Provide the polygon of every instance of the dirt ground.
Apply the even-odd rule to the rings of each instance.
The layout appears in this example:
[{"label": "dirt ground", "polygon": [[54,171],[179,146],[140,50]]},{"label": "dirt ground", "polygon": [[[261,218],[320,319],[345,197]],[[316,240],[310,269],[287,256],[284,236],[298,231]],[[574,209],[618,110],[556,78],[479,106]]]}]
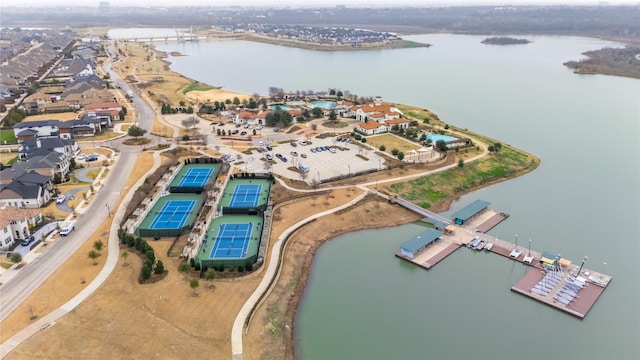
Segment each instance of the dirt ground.
[{"label": "dirt ground", "polygon": [[191,91],[186,94],[187,97],[193,101],[198,102],[207,102],[224,101],[228,99],[232,100],[237,96],[241,102],[244,98],[248,100],[251,96],[221,89],[210,89],[212,90],[200,91]]},{"label": "dirt ground", "polygon": [[[40,316],[44,315],[59,307],[74,296],[84,288],[83,279],[88,283],[93,280],[101,268],[107,255],[107,246],[102,251],[102,256],[97,259],[98,265],[94,266],[92,261],[87,255],[96,240],[101,239],[106,245],[108,232],[111,222],[109,217],[101,225],[77,252],[73,255],[35,291],[11,314],[0,324],[0,342],[3,342],[30,323],[30,315],[29,306],[33,309],[35,315]],[[153,164],[152,153],[145,153],[140,154],[138,165],[127,181],[127,188],[131,187]],[[64,238],[56,237],[55,241],[64,241]],[[47,246],[43,246],[44,252]]]},{"label": "dirt ground", "polygon": [[61,112],[63,113],[45,114],[27,116],[22,122],[28,122],[44,120],[57,119],[55,120],[65,121],[72,120],[76,119],[78,114],[75,112]]}]

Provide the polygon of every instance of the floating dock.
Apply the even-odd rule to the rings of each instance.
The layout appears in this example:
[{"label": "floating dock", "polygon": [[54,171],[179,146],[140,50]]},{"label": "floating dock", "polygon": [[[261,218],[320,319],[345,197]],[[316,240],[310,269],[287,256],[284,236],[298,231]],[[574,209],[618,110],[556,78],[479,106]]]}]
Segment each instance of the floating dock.
[{"label": "floating dock", "polygon": [[429,270],[438,263],[464,245],[473,244],[472,250],[491,252],[532,267],[527,273],[511,287],[512,291],[521,294],[582,319],[586,316],[612,279],[609,275],[602,274],[573,264],[568,260],[553,256],[554,267],[552,269],[545,265],[548,260],[549,253],[542,253],[487,235],[488,231],[510,216],[502,212],[497,212],[487,208],[488,203],[476,201],[469,207],[472,211],[465,209],[453,218],[462,225],[441,222],[435,226],[443,231],[433,235],[433,231],[420,234],[433,236],[427,241],[418,237],[404,244],[420,242],[420,246],[416,246],[410,251],[403,247],[395,256]]}]

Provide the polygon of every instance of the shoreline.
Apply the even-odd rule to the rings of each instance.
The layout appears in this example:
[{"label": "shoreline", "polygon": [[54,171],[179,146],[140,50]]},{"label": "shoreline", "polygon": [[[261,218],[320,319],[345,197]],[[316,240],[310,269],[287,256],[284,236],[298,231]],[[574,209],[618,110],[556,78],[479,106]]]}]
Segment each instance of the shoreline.
[{"label": "shoreline", "polygon": [[[385,204],[396,211],[390,213],[383,222],[375,224],[351,224],[337,228],[332,233],[320,232],[323,236],[315,238],[311,246],[305,249],[303,262],[299,266],[291,261],[284,261],[280,273],[287,271],[296,271],[299,275],[296,286],[276,297],[274,288],[283,286],[282,282],[285,277],[281,276],[273,285],[270,291],[253,315],[253,323],[248,332],[256,331],[260,328],[258,319],[265,316],[267,303],[282,301],[286,298],[286,308],[284,314],[284,323],[289,324],[288,328],[283,326],[282,350],[281,354],[286,358],[294,359],[296,354],[294,334],[295,317],[300,304],[311,273],[311,267],[317,250],[328,241],[341,235],[357,231],[380,228],[385,228],[402,225],[419,221],[422,217],[412,212]],[[514,173],[507,177],[492,180],[446,198],[435,204],[429,209],[435,212],[444,212],[450,207],[451,203],[463,195],[468,194],[484,187],[489,186],[521,176],[536,169],[540,163],[540,159],[528,153],[518,149],[535,160],[535,165],[523,171]],[[258,341],[248,341],[247,344],[254,344],[254,346],[246,346],[245,351],[247,355],[254,353],[259,357],[263,356],[266,348],[280,348],[280,346],[265,347],[258,345],[265,341],[271,345],[272,339],[267,331],[262,331],[256,334]],[[296,246],[300,246],[299,239],[302,234],[321,222],[317,221],[312,224],[307,224],[297,231],[288,242],[282,256],[285,259],[289,260],[291,253]],[[166,58],[170,54],[159,51],[154,47],[154,51],[158,51],[161,59],[166,64],[165,71],[173,73],[193,82],[197,81],[175,72],[170,69],[170,63]],[[372,199],[365,199],[347,211],[355,211],[371,205]],[[189,100],[193,100],[193,95],[204,96],[198,91],[180,95]],[[484,135],[477,136],[483,139],[492,139]],[[278,256],[269,249],[270,256]],[[273,233],[272,238],[280,235]],[[302,201],[306,198],[302,198],[297,201]],[[244,94],[232,92],[238,95]]]}]

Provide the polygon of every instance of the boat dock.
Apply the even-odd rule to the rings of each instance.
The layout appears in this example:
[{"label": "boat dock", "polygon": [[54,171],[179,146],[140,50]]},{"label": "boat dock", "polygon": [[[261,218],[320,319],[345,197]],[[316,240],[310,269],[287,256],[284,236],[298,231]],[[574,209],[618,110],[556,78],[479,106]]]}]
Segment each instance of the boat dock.
[{"label": "boat dock", "polygon": [[[511,287],[512,291],[526,296],[577,317],[584,318],[611,281],[612,277],[574,264],[570,261],[554,254],[538,252],[520,244],[510,242],[486,234],[486,232],[507,218],[508,214],[491,210],[486,207],[471,215],[464,213],[463,224],[442,224],[442,231],[430,230],[422,234],[424,238],[420,236],[407,242],[395,256],[426,269],[430,269],[462,246],[466,246],[475,251],[485,251],[497,254],[531,267],[527,273]],[[485,207],[485,203],[474,203],[476,208]]]}]

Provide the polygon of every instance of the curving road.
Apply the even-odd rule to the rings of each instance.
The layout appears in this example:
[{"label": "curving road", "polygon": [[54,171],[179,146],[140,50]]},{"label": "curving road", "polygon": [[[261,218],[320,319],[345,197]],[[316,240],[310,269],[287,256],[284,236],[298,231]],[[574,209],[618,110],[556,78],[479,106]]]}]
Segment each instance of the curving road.
[{"label": "curving road", "polygon": [[[18,271],[8,271],[4,273],[3,282],[0,288],[0,321],[2,321],[38,287],[69,257],[89,238],[109,214],[109,204],[115,204],[121,196],[122,191],[130,190],[125,187],[127,176],[111,176],[83,213],[79,215],[75,223],[76,230],[66,237],[53,242],[42,254]],[[131,174],[142,147],[125,147],[119,149],[119,155],[110,172],[117,174]],[[154,119],[154,111],[142,100],[134,97],[133,102],[139,114],[139,126],[149,131]],[[104,64],[103,68],[110,76],[114,84],[126,91],[130,88],[119,75],[111,70],[111,59]],[[118,256],[118,238],[110,235],[109,242],[109,256]],[[3,342],[0,353],[2,357],[24,339]],[[113,47],[109,47],[108,51],[113,59],[114,51]],[[118,147],[118,142],[110,141],[112,147]],[[118,225],[115,221],[112,228]]]}]

